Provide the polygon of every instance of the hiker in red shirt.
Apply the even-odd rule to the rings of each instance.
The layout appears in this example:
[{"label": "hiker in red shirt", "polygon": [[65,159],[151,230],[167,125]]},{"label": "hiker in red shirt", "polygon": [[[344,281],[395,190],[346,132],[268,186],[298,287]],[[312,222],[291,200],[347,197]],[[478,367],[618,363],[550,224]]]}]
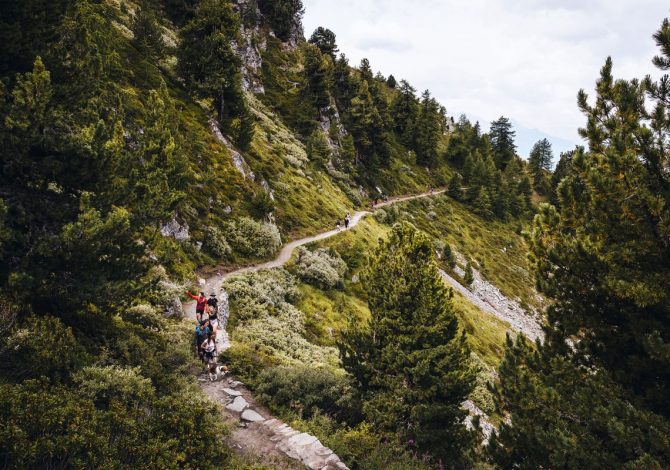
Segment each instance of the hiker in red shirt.
[{"label": "hiker in red shirt", "polygon": [[185,293],[192,299],[196,300],[196,318],[199,323],[201,321],[207,304],[207,298],[202,290],[199,296],[192,294],[188,291]]}]

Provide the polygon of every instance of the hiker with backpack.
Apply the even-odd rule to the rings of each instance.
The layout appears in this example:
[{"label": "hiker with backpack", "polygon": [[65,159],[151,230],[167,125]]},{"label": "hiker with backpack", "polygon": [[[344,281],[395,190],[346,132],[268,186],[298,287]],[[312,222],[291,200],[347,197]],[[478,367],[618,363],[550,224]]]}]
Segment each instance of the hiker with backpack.
[{"label": "hiker with backpack", "polygon": [[345,230],[349,228],[350,222],[350,215],[351,214],[347,213],[344,220],[345,224]]},{"label": "hiker with backpack", "polygon": [[216,332],[211,332],[208,337],[201,345],[203,352],[203,357],[205,362],[206,362],[210,380],[216,380],[218,376],[216,368],[218,349],[217,351]]},{"label": "hiker with backpack", "polygon": [[218,330],[219,323],[218,316],[218,300],[215,293],[213,291],[207,301],[206,311],[212,330],[215,334]]},{"label": "hiker with backpack", "polygon": [[202,322],[198,322],[195,329],[195,342],[196,352],[201,361],[205,362],[204,356],[204,352],[202,348],[202,344],[207,340],[212,332],[210,326],[209,321],[206,317]]},{"label": "hiker with backpack", "polygon": [[199,323],[202,320],[207,302],[207,298],[205,297],[205,293],[201,291],[199,296],[194,295],[190,291],[186,291],[186,294],[191,298],[196,301],[196,319]]}]

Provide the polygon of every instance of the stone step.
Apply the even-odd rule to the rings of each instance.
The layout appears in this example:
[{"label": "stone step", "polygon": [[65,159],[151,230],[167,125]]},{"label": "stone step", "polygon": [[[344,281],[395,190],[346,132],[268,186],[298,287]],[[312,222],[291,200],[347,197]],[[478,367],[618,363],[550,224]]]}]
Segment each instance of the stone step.
[{"label": "stone step", "polygon": [[247,409],[242,412],[241,417],[242,420],[250,422],[260,422],[265,421],[265,417],[264,419],[260,414],[255,411],[251,409]]},{"label": "stone step", "polygon": [[227,410],[232,411],[238,413],[240,413],[246,409],[249,405],[247,401],[243,398],[243,397],[239,396],[234,399],[232,403],[227,404],[225,407]]},{"label": "stone step", "polygon": [[243,395],[242,394],[242,393],[238,391],[234,390],[230,388],[223,388],[223,392],[229,396],[235,397]]}]

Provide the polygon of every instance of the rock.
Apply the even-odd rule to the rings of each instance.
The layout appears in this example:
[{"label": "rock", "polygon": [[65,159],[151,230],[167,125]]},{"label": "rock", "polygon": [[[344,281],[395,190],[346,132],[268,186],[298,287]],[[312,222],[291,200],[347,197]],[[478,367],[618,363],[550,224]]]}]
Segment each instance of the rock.
[{"label": "rock", "polygon": [[351,282],[355,284],[359,282],[360,280],[360,279],[359,275],[353,275],[351,279]]},{"label": "rock", "polygon": [[265,417],[264,419],[260,414],[255,411],[251,409],[247,409],[242,412],[241,419],[245,421],[252,422],[260,422],[265,421]]},{"label": "rock", "polygon": [[196,249],[198,252],[201,251],[203,244],[203,242],[202,241],[198,241],[197,243],[196,241]]},{"label": "rock", "polygon": [[189,227],[187,223],[180,224],[175,215],[171,221],[167,223],[161,228],[160,232],[163,236],[167,237],[171,237],[179,241],[184,241],[190,239],[189,231]]},{"label": "rock", "polygon": [[235,397],[241,396],[242,395],[241,392],[228,388],[223,388],[223,392],[230,396]]},{"label": "rock", "polygon": [[243,385],[243,383],[239,381],[232,381],[228,383],[229,387],[234,388],[239,387],[237,386]]},{"label": "rock", "polygon": [[296,446],[303,446],[314,443],[318,439],[314,436],[310,435],[306,433],[301,433],[293,436],[288,440],[289,444]]},{"label": "rock", "polygon": [[204,287],[206,284],[206,280],[203,278],[199,278],[198,281],[199,286]]},{"label": "rock", "polygon": [[228,205],[223,208],[223,212],[228,215],[232,213],[232,209],[231,206]]},{"label": "rock", "polygon": [[226,409],[237,413],[241,413],[243,411],[249,406],[247,401],[246,401],[243,397],[239,396],[235,398],[233,402],[225,406]]},{"label": "rock", "polygon": [[184,317],[184,312],[183,308],[182,303],[178,296],[174,296],[171,302],[165,307],[164,316],[172,318],[180,318]]},{"label": "rock", "polygon": [[233,144],[222,134],[220,129],[216,120],[212,118],[209,121],[210,128],[217,140],[225,146],[231,152],[233,163],[236,168],[245,179],[248,178],[255,182],[255,175],[240,153],[235,148]]}]

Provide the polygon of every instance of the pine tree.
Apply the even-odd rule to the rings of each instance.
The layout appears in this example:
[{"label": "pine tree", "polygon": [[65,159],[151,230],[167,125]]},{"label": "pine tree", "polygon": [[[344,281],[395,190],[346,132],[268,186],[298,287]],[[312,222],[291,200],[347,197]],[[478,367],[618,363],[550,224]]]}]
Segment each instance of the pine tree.
[{"label": "pine tree", "polygon": [[441,117],[438,103],[430,96],[430,92],[427,89],[422,95],[420,108],[415,127],[416,128],[415,139],[415,148],[417,159],[417,164],[424,166],[431,167],[437,166],[438,153],[437,148],[439,140],[441,136]]},{"label": "pine tree", "polygon": [[364,328],[352,326],[339,345],[344,368],[352,375],[364,401],[363,409],[367,418],[379,428],[398,433],[403,441],[413,440],[420,449],[432,455],[449,467],[458,468],[464,464],[463,455],[472,443],[462,423],[465,413],[459,406],[473,387],[473,371],[469,363],[469,353],[465,338],[458,330],[458,324],[451,302],[451,294],[440,277],[435,264],[433,247],[428,238],[409,224],[395,225],[388,241],[382,241],[376,251],[365,278],[371,315],[369,322]]},{"label": "pine tree", "polygon": [[464,275],[463,280],[465,284],[469,286],[470,285],[474,282],[474,274],[471,262],[468,260],[466,267],[464,271]]},{"label": "pine tree", "polygon": [[393,75],[391,74],[386,81],[387,86],[390,88],[395,89],[397,85],[397,81]]},{"label": "pine tree", "polygon": [[547,194],[549,191],[549,183],[547,175],[551,168],[553,156],[551,144],[545,137],[534,144],[529,156],[528,165],[534,181],[534,186],[537,191],[542,194]]},{"label": "pine tree", "polygon": [[561,153],[559,160],[553,173],[551,179],[551,187],[550,202],[559,208],[560,204],[558,193],[559,191],[559,185],[563,180],[565,178],[571,174],[572,161],[575,153],[581,153],[584,151],[583,147],[578,147],[574,150]]},{"label": "pine tree", "polygon": [[471,203],[474,209],[474,212],[486,219],[491,219],[493,215],[492,208],[492,202],[489,190],[485,186],[480,186],[475,195]]},{"label": "pine tree", "polygon": [[391,105],[391,112],[393,116],[393,124],[395,132],[406,147],[411,149],[414,148],[415,138],[415,129],[418,113],[419,115],[419,106],[415,95],[416,91],[407,81],[401,80],[398,92]]},{"label": "pine tree", "polygon": [[370,93],[367,81],[361,81],[356,96],[352,99],[348,112],[348,118],[349,122],[347,127],[351,133],[363,164],[369,168],[373,168],[387,163],[390,153],[388,146],[388,138],[381,118]]},{"label": "pine tree", "polygon": [[166,46],[163,40],[161,28],[158,24],[155,16],[151,10],[146,7],[137,10],[131,24],[131,30],[134,36],[133,43],[140,53],[153,59],[160,58],[164,55]]},{"label": "pine tree", "polygon": [[504,170],[507,165],[515,156],[516,146],[514,142],[515,133],[509,120],[502,115],[498,120],[492,122],[490,129],[490,138],[493,151],[493,155],[497,168]]},{"label": "pine tree", "polygon": [[331,57],[332,61],[335,61],[339,50],[336,43],[336,37],[332,30],[322,27],[318,27],[313,33],[309,40],[310,43],[318,47],[321,52],[322,53]]},{"label": "pine tree", "polygon": [[277,37],[283,41],[287,41],[290,37],[298,20],[304,13],[304,8],[301,0],[258,0],[258,6],[261,12],[267,19]]},{"label": "pine tree", "polygon": [[462,201],[464,194],[463,196],[462,181],[463,179],[459,173],[455,173],[450,179],[448,185],[447,194],[454,199],[458,201]]},{"label": "pine tree", "polygon": [[321,53],[318,47],[311,45],[307,45],[304,50],[305,58],[304,71],[307,85],[306,92],[308,98],[318,110],[320,110],[330,105],[330,90],[333,85],[333,65],[330,57]]},{"label": "pine tree", "polygon": [[[497,399],[500,412],[510,413],[510,424],[504,424],[490,447],[493,462],[504,468],[667,468],[670,464],[670,356],[670,224],[670,179],[668,175],[668,124],[666,104],[670,96],[667,80],[615,80],[612,74],[612,60],[607,58],[597,83],[595,105],[590,105],[585,91],[578,94],[578,104],[588,121],[580,133],[590,143],[588,152],[578,150],[569,157],[569,170],[558,186],[559,207],[542,205],[529,237],[540,290],[551,299],[545,343],[531,348],[522,341],[509,345],[500,372]],[[655,37],[663,54],[653,61],[664,68],[670,61],[670,24],[666,20]]]}]

